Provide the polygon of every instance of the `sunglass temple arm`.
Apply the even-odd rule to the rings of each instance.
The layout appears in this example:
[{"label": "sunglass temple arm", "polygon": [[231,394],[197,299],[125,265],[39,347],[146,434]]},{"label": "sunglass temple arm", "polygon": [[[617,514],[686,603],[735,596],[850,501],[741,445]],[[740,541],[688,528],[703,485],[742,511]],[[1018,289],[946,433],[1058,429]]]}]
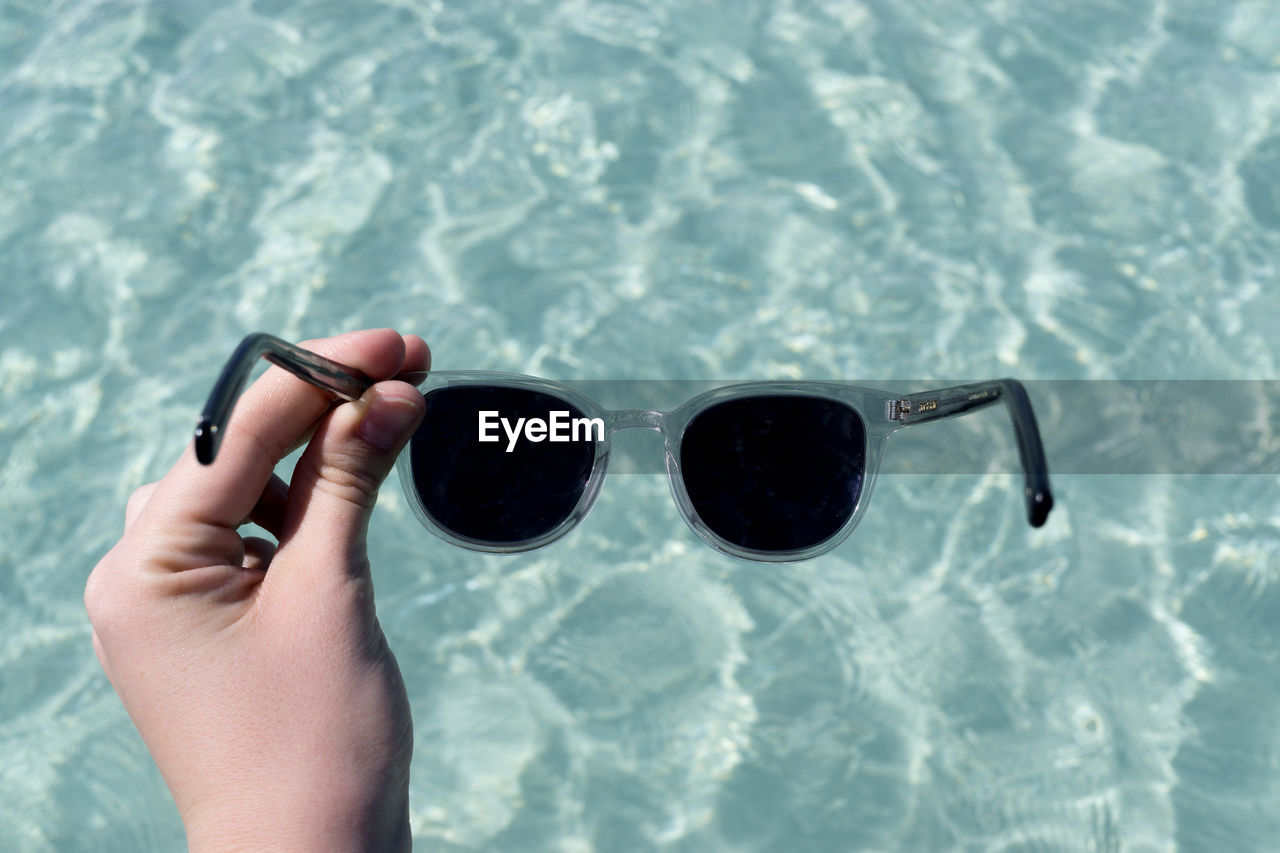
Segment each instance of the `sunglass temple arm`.
[{"label": "sunglass temple arm", "polygon": [[1012,379],[1000,379],[908,395],[890,403],[888,416],[903,426],[958,416],[1004,400],[1012,419],[1025,478],[1025,491],[1028,521],[1035,528],[1043,525],[1053,504],[1047,464],[1037,423],[1027,392],[1021,383]]},{"label": "sunglass temple arm", "polygon": [[359,371],[298,347],[279,338],[263,333],[253,333],[244,338],[223,368],[210,394],[195,430],[195,450],[198,461],[205,465],[211,464],[215,458],[232,411],[258,358],[261,357],[343,400],[357,400],[373,382]]}]

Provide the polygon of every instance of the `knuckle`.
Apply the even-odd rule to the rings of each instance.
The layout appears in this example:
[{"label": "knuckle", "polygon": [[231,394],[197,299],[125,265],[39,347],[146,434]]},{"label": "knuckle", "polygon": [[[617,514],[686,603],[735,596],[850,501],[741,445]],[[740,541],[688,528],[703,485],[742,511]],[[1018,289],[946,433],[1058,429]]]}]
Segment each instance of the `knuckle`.
[{"label": "knuckle", "polygon": [[316,488],[325,493],[355,505],[363,509],[371,509],[376,501],[382,478],[375,473],[357,465],[346,465],[335,462],[327,462],[321,464],[317,472]]},{"label": "knuckle", "polygon": [[141,500],[145,500],[156,487],[159,483],[151,482],[140,486],[133,490],[128,500],[132,502]]},{"label": "knuckle", "polygon": [[99,620],[103,607],[101,583],[96,570],[89,575],[83,596],[83,603],[91,625],[96,625]]},{"label": "knuckle", "polygon": [[91,625],[101,634],[115,621],[115,615],[121,608],[119,589],[114,586],[108,572],[104,571],[104,562],[98,564],[90,574],[86,583],[83,599],[84,606]]},{"label": "knuckle", "polygon": [[135,514],[147,503],[159,484],[158,482],[152,482],[143,485],[135,489],[130,495],[126,503],[126,512],[130,514]]}]

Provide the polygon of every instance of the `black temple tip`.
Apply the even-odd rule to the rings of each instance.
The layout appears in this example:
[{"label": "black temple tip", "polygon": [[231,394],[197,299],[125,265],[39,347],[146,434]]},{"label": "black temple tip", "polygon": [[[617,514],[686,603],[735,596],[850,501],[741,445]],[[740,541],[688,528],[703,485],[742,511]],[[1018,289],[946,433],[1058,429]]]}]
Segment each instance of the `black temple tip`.
[{"label": "black temple tip", "polygon": [[207,419],[202,419],[198,422],[195,432],[194,441],[197,460],[203,465],[210,465],[215,459],[220,441],[219,430]]},{"label": "black temple tip", "polygon": [[1044,525],[1054,504],[1053,497],[1047,489],[1041,490],[1027,489],[1027,506],[1028,518],[1030,525],[1037,528]]}]

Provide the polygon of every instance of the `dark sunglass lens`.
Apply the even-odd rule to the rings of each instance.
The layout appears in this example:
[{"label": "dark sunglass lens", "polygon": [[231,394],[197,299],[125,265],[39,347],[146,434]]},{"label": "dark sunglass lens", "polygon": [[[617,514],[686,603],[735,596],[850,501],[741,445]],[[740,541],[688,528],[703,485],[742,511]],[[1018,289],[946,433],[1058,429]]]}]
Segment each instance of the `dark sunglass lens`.
[{"label": "dark sunglass lens", "polygon": [[[603,424],[591,431],[582,412],[562,399],[533,390],[492,386],[457,386],[427,392],[427,413],[410,446],[415,488],[425,510],[443,527],[458,535],[490,544],[518,543],[545,535],[568,518],[584,492],[594,463],[597,438],[602,438]],[[493,440],[480,441],[483,422],[485,435]],[[542,422],[541,430],[532,419]]]},{"label": "dark sunglass lens", "polygon": [[735,399],[716,404],[697,415],[686,428],[681,445],[680,461],[685,488],[697,514],[712,531],[730,543],[743,548],[771,552],[791,551],[815,546],[835,534],[853,514],[862,486],[865,468],[866,436],[862,418],[848,405],[822,398],[778,395]]}]

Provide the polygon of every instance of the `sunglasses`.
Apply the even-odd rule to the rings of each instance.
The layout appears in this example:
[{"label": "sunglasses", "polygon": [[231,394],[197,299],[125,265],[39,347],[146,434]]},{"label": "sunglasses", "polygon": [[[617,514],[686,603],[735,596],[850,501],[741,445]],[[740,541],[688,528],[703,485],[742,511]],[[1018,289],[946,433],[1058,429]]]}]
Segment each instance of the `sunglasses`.
[{"label": "sunglasses", "polygon": [[[612,433],[631,428],[658,430],[664,438],[668,479],[678,510],[695,533],[714,549],[739,558],[760,561],[796,561],[826,553],[847,538],[866,510],[888,436],[906,426],[954,417],[1004,401],[1013,421],[1024,474],[1027,517],[1034,528],[1044,524],[1053,503],[1045,457],[1032,405],[1022,384],[1009,378],[906,395],[830,382],[755,382],[732,385],[701,394],[671,411],[607,410],[570,386],[537,378],[489,372],[443,371],[400,375],[396,378],[416,384],[426,403],[426,415],[396,464],[409,505],[427,528],[454,545],[489,553],[518,553],[546,546],[576,526],[592,507],[606,474]],[[200,463],[212,464],[235,402],[259,356],[344,400],[358,399],[373,382],[358,371],[260,332],[244,339],[220,374],[195,431],[195,450]]]}]

